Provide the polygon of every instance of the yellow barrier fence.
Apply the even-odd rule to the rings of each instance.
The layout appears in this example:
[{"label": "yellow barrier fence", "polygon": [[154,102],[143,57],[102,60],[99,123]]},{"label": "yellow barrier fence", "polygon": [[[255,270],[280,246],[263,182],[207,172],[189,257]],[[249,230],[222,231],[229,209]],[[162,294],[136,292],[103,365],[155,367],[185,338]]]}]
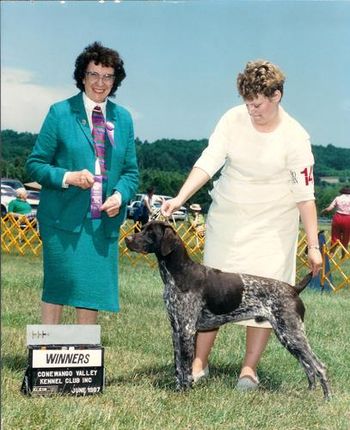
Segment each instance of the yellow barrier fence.
[{"label": "yellow barrier fence", "polygon": [[1,245],[3,252],[10,253],[17,252],[21,255],[29,255],[33,254],[38,257],[41,253],[42,243],[38,229],[37,219],[29,218],[24,215],[16,217],[11,214],[8,214],[1,218]]},{"label": "yellow barrier fence", "polygon": [[[346,286],[350,286],[350,254],[345,248],[338,240],[336,243],[328,247],[325,244],[323,247],[323,255],[327,257],[330,263],[327,268],[325,263],[327,259],[323,258],[323,266],[321,278],[321,284],[328,283],[334,292],[337,292]],[[336,273],[340,279],[336,284],[333,279],[333,275]],[[348,271],[345,270],[346,262],[347,263]]]},{"label": "yellow barrier fence", "polygon": [[[320,283],[323,288],[327,283],[334,292],[337,292],[346,286],[350,287],[350,252],[338,241],[332,245],[330,235],[324,233],[326,240],[322,247],[323,264],[320,276]],[[296,270],[297,274],[297,281],[301,279],[302,277],[301,273],[305,273],[305,268],[308,268],[307,253],[307,242],[305,234],[301,234],[299,238],[297,250],[297,266]],[[334,281],[335,277],[338,281]]]},{"label": "yellow barrier fence", "polygon": [[[36,220],[31,220],[24,216],[17,218],[10,214],[1,218],[1,232],[2,250],[6,253],[18,253],[21,255],[33,255],[37,256],[41,254],[42,244],[38,227]],[[350,287],[350,252],[339,243],[331,245],[328,233],[326,231],[325,235],[326,241],[322,248],[323,257],[323,266],[320,278],[322,286],[327,282],[333,291],[337,292],[346,286]],[[202,261],[205,236],[205,232],[195,230],[189,223],[185,222],[178,223],[172,222],[173,226],[183,241],[191,258],[198,262]],[[132,265],[135,266],[142,261],[147,263],[150,267],[154,268],[158,265],[153,255],[146,255],[132,252],[126,247],[124,239],[135,231],[139,231],[141,227],[139,223],[134,224],[131,220],[126,220],[120,230],[119,246],[120,258],[127,258]],[[305,273],[308,267],[307,258],[307,243],[305,234],[301,233],[299,238],[297,252],[297,280],[300,280]]]}]

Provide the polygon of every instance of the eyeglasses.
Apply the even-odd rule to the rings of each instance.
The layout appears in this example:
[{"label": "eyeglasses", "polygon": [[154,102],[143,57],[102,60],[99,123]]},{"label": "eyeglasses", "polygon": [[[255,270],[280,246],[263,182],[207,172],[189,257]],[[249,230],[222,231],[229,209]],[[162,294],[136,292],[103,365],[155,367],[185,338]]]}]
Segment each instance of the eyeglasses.
[{"label": "eyeglasses", "polygon": [[88,72],[85,72],[86,75],[92,83],[95,83],[100,81],[101,78],[102,80],[102,82],[109,85],[112,85],[115,79],[115,75],[109,74],[102,75],[98,74],[100,73],[87,71]]}]

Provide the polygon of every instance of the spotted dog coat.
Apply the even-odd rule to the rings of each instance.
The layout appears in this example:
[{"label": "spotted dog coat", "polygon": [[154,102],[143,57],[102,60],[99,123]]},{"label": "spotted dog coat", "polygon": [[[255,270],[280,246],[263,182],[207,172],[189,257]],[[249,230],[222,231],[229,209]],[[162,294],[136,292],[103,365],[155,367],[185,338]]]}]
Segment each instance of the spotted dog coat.
[{"label": "spotted dog coat", "polygon": [[196,332],[214,329],[228,322],[251,319],[258,321],[268,320],[281,344],[298,359],[307,376],[310,390],[315,388],[316,375],[319,379],[326,399],[330,397],[330,390],[325,367],[312,351],[305,334],[303,321],[305,309],[303,303],[298,295],[307,285],[312,275],[307,275],[298,286],[293,287],[286,283],[271,279],[246,274],[228,273],[199,264],[191,260],[180,238],[169,224],[158,221],[152,221],[144,226],[141,232],[126,237],[125,242],[130,250],[143,253],[155,253],[158,260],[160,272],[164,285],[164,299],[173,331],[176,385],[177,389],[190,388],[192,381],[192,362],[194,354],[195,338]]}]

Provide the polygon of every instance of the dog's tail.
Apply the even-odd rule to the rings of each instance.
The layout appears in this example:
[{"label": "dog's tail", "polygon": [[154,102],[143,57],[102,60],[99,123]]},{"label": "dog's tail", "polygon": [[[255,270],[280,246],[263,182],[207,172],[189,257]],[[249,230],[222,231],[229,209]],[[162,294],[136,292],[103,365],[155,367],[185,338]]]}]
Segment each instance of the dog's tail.
[{"label": "dog's tail", "polygon": [[294,286],[295,289],[298,294],[298,295],[304,290],[311,280],[313,276],[311,271],[310,273],[305,276],[298,284]]}]

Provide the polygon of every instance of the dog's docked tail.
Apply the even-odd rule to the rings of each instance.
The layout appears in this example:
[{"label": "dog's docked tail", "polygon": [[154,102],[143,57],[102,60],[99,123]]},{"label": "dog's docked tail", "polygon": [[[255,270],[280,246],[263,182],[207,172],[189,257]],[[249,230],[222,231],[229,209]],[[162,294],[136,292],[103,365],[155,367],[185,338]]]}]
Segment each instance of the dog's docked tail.
[{"label": "dog's docked tail", "polygon": [[300,284],[295,285],[294,288],[298,294],[298,295],[304,290],[311,280],[312,278],[312,272],[311,272],[305,276],[299,283]]}]

